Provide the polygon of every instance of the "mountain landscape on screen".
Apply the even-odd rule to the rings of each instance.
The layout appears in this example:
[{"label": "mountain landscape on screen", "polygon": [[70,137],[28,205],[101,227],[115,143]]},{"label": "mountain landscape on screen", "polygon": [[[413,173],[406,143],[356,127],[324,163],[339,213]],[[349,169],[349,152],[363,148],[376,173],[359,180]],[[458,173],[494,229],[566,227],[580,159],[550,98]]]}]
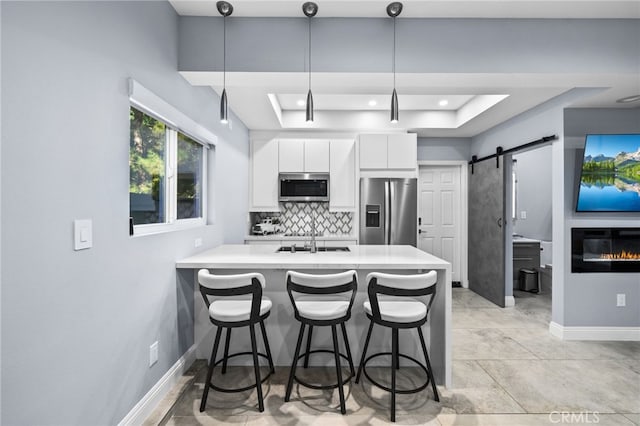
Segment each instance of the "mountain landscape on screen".
[{"label": "mountain landscape on screen", "polygon": [[[588,136],[585,148],[585,155],[582,162],[580,188],[578,196],[577,211],[640,211],[640,135],[599,135],[590,140]],[[614,149],[616,142],[624,146],[627,150]],[[628,150],[630,146],[634,146],[634,150]]]}]

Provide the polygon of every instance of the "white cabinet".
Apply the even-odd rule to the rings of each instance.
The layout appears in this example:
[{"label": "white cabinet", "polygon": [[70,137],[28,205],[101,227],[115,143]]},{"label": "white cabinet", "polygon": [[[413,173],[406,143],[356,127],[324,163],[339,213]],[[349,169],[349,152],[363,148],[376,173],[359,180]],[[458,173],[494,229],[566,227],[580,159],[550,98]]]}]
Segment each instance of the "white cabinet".
[{"label": "white cabinet", "polygon": [[417,166],[417,134],[392,134],[387,136],[387,168],[392,169],[415,169]]},{"label": "white cabinet", "polygon": [[279,153],[279,171],[282,173],[289,173],[304,172],[304,152],[305,142],[302,140],[296,140],[290,139],[288,140],[280,140],[278,149]]},{"label": "white cabinet", "polygon": [[279,141],[279,169],[280,173],[319,172],[325,173],[329,172],[329,140],[305,140],[283,139]]},{"label": "white cabinet", "polygon": [[360,169],[408,169],[415,170],[417,166],[417,134],[362,134],[360,137]]},{"label": "white cabinet", "polygon": [[250,211],[279,211],[278,198],[278,140],[256,140],[251,142],[250,173]]},{"label": "white cabinet", "polygon": [[365,135],[360,135],[360,169],[380,169],[387,168],[387,135],[375,134],[369,134]]},{"label": "white cabinet", "polygon": [[355,140],[332,140],[330,143],[330,194],[329,211],[350,211],[355,210]]}]

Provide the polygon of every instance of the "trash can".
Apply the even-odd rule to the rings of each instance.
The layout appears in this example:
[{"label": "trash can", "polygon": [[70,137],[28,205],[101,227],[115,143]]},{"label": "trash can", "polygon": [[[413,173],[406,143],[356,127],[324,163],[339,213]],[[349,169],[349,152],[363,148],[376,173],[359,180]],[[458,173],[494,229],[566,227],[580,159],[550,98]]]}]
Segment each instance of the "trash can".
[{"label": "trash can", "polygon": [[533,269],[523,269],[525,268],[519,270],[519,290],[532,292],[536,293],[539,291],[538,280],[538,271]]}]

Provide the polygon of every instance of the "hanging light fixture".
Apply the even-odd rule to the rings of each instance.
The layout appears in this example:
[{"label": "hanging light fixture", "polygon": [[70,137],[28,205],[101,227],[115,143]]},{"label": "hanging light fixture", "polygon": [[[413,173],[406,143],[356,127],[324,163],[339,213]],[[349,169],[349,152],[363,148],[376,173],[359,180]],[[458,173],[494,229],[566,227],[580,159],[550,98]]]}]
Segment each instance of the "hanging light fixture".
[{"label": "hanging light fixture", "polygon": [[228,124],[228,104],[226,90],[226,18],[233,13],[233,6],[229,3],[225,1],[217,1],[216,6],[218,11],[223,17],[223,89],[220,106],[220,122],[224,124]]},{"label": "hanging light fixture", "polygon": [[396,66],[395,62],[396,46],[396,17],[399,16],[402,11],[403,5],[399,2],[393,2],[388,5],[386,10],[388,15],[393,19],[393,55],[392,59],[393,73],[393,89],[391,101],[391,110],[390,119],[391,123],[397,123],[399,114],[398,107],[398,101],[396,89]]},{"label": "hanging light fixture", "polygon": [[318,9],[318,5],[313,2],[307,2],[302,5],[303,12],[308,18],[308,37],[309,47],[308,51],[309,57],[309,88],[306,101],[306,122],[313,122],[314,120],[313,97],[311,89],[311,18],[317,14]]}]

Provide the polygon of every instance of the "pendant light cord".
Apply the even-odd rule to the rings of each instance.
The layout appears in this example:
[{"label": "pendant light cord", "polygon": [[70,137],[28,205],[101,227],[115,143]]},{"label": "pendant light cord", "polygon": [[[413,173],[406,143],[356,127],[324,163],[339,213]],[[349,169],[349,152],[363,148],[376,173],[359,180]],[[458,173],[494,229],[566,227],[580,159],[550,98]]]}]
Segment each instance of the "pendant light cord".
[{"label": "pendant light cord", "polygon": [[226,88],[226,16],[223,16],[223,90],[227,89]]},{"label": "pendant light cord", "polygon": [[395,60],[396,52],[396,17],[394,17],[393,20],[393,86],[395,91],[396,85],[396,58]]},{"label": "pendant light cord", "polygon": [[308,41],[309,47],[308,45],[309,53],[309,90],[311,90],[311,17],[309,17],[308,20],[308,32],[309,34]]}]

